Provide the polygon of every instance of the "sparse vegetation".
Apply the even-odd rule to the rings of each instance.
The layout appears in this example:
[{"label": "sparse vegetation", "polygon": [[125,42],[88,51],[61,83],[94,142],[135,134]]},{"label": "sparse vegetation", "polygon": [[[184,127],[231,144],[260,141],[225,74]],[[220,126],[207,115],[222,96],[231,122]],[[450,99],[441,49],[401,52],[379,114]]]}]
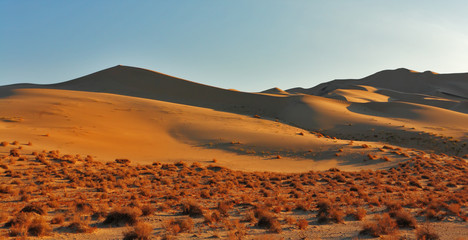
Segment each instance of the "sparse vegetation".
[{"label": "sparse vegetation", "polygon": [[[218,236],[236,239],[249,235],[258,228],[265,229],[265,233],[287,233],[294,229],[311,232],[310,223],[317,222],[327,225],[357,220],[364,220],[362,233],[374,236],[382,236],[396,232],[399,228],[416,228],[415,234],[430,237],[415,217],[420,216],[431,221],[446,222],[448,218],[465,222],[468,200],[467,163],[447,156],[414,152],[408,160],[400,163],[394,168],[386,170],[348,172],[333,168],[326,171],[315,171],[291,174],[234,171],[217,165],[188,164],[183,162],[133,166],[125,161],[102,163],[94,161],[91,157],[83,157],[76,155],[64,155],[57,151],[44,151],[29,153],[22,149],[14,148],[20,157],[10,155],[7,147],[0,157],[0,197],[0,208],[5,209],[0,216],[0,220],[10,236],[26,236],[56,234],[51,227],[75,234],[94,231],[94,226],[130,226],[125,235],[126,239],[145,239],[147,232],[162,235],[167,239],[190,232],[218,231]],[[165,215],[163,229],[141,223],[147,219],[153,219],[161,213]],[[401,149],[381,148],[387,150],[405,151]]]}]

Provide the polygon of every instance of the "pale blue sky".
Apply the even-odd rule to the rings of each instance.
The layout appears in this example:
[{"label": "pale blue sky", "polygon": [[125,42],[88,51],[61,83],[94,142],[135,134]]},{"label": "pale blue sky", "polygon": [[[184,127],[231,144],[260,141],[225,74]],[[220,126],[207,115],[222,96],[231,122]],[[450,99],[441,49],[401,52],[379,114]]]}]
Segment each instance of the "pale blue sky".
[{"label": "pale blue sky", "polygon": [[311,87],[323,82],[339,78],[360,78],[381,70],[404,67],[420,71],[430,70],[443,73],[452,72],[468,72],[468,4],[464,1],[406,1],[402,0],[382,1],[377,0],[343,1],[258,0],[232,1],[223,0],[111,1],[34,1],[0,0],[0,85],[22,82],[51,83],[65,81],[120,64],[146,68],[209,85],[246,91],[259,91],[276,86],[285,89],[299,86]]}]

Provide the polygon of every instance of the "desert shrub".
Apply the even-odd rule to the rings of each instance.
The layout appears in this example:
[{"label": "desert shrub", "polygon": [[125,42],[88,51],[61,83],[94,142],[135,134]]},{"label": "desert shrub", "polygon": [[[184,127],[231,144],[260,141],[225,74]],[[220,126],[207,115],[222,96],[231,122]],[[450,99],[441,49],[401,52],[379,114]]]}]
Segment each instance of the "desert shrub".
[{"label": "desert shrub", "polygon": [[361,230],[360,234],[366,234],[370,235],[374,237],[378,237],[384,235],[390,234],[396,231],[397,227],[397,224],[395,220],[391,218],[389,214],[385,213],[380,216],[376,216],[374,222],[367,222],[363,225],[363,229]]},{"label": "desert shrub", "polygon": [[18,149],[11,149],[10,152],[10,156],[15,157],[19,157],[20,155],[20,153]]},{"label": "desert shrub", "polygon": [[319,223],[326,223],[332,221],[337,223],[341,223],[344,222],[344,218],[345,214],[341,210],[337,209],[332,205],[331,201],[327,199],[323,199],[318,202],[317,205],[318,208],[317,219]]},{"label": "desert shrub", "polygon": [[305,230],[308,226],[309,225],[307,220],[305,219],[300,219],[297,223],[298,228],[302,230]]},{"label": "desert shrub", "polygon": [[416,230],[416,239],[419,240],[439,240],[440,238],[438,234],[431,228],[427,225],[421,227]]},{"label": "desert shrub", "polygon": [[144,205],[140,208],[143,215],[144,216],[149,216],[153,214],[156,210],[154,207],[148,204],[149,205]]},{"label": "desert shrub", "polygon": [[121,164],[125,165],[129,165],[131,161],[128,159],[115,159],[115,162]]},{"label": "desert shrub", "polygon": [[201,206],[197,203],[194,201],[188,201],[182,204],[182,214],[187,215],[188,215],[191,217],[202,217],[203,215],[203,210]]},{"label": "desert shrub", "polygon": [[142,214],[140,209],[136,208],[132,208],[126,207],[127,208],[117,209],[112,211],[107,215],[105,220],[104,220],[103,224],[119,226],[128,225],[133,225],[137,223],[137,218]]},{"label": "desert shrub", "polygon": [[124,233],[124,240],[146,240],[150,239],[151,234],[153,230],[153,228],[150,224],[141,222],[138,222],[132,229]]},{"label": "desert shrub", "polygon": [[10,227],[9,236],[26,236],[28,235],[33,236],[44,236],[50,234],[51,228],[43,217],[37,217],[30,213],[21,213],[4,225]]},{"label": "desert shrub", "polygon": [[460,205],[456,203],[453,203],[447,206],[447,210],[454,215],[459,216],[460,214]]},{"label": "desert shrub", "polygon": [[405,227],[416,228],[417,222],[415,218],[408,212],[404,210],[397,210],[399,211],[394,211],[390,212],[390,216],[394,218],[396,221],[399,227]]},{"label": "desert shrub", "polygon": [[205,189],[200,192],[200,197],[207,199],[211,198],[211,194],[209,190]]},{"label": "desert shrub", "polygon": [[3,142],[0,142],[0,146],[4,146],[4,147],[9,145],[9,142],[5,141],[1,141]]},{"label": "desert shrub", "polygon": [[217,209],[221,215],[225,217],[229,216],[228,212],[232,207],[232,206],[231,202],[225,201],[223,201],[218,203]]},{"label": "desert shrub", "polygon": [[55,216],[52,220],[51,218],[51,224],[62,224],[65,220],[65,219],[64,215],[59,215]]},{"label": "desert shrub", "polygon": [[32,205],[25,206],[24,208],[20,210],[20,212],[29,213],[36,213],[40,215],[44,215],[46,212],[44,208],[45,207],[40,206],[36,204],[32,204]]},{"label": "desert shrub", "polygon": [[92,232],[97,228],[89,226],[89,224],[84,221],[80,219],[76,219],[68,225],[67,228],[70,232],[77,233],[88,233]]},{"label": "desert shrub", "polygon": [[181,232],[189,232],[192,230],[193,226],[193,220],[190,218],[186,218],[182,219],[171,219],[165,222],[163,226],[164,226],[165,230],[173,234],[177,234]]},{"label": "desert shrub", "polygon": [[359,220],[363,220],[367,213],[365,209],[361,208],[357,208],[359,209],[355,209],[357,210],[351,213],[351,214],[355,219],[361,221]]},{"label": "desert shrub", "polygon": [[88,213],[92,211],[93,209],[92,205],[90,203],[79,201],[81,202],[76,202],[75,205],[75,210],[78,212]]},{"label": "desert shrub", "polygon": [[396,211],[401,209],[402,207],[400,203],[396,201],[389,201],[385,202],[385,204],[387,208],[388,211]]},{"label": "desert shrub", "polygon": [[204,223],[210,224],[216,222],[220,221],[221,219],[221,215],[218,210],[217,212],[216,210],[212,212],[205,212],[204,217]]},{"label": "desert shrub", "polygon": [[259,219],[258,220],[256,226],[263,228],[269,229],[272,232],[279,233],[283,232],[282,231],[281,225],[273,213],[270,212],[265,209],[257,209],[255,212],[255,217]]},{"label": "desert shrub", "polygon": [[287,216],[286,218],[285,216],[285,221],[289,224],[297,224],[297,219],[295,217],[291,216]]},{"label": "desert shrub", "polygon": [[31,222],[28,227],[28,234],[32,236],[44,236],[49,234],[52,229],[51,228],[48,224],[46,220],[42,217],[35,217]]}]

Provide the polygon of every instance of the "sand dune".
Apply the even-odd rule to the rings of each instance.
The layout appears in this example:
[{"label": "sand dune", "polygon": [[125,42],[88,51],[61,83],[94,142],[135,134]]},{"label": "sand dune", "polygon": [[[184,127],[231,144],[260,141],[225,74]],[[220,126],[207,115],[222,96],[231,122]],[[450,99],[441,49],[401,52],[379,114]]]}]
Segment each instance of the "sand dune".
[{"label": "sand dune", "polygon": [[[350,140],[361,140],[357,144],[367,144],[377,146],[388,144],[462,156],[468,152],[466,145],[468,138],[467,129],[466,74],[452,74],[414,73],[404,69],[380,72],[360,80],[337,80],[309,89],[294,89],[286,91],[275,88],[259,93],[248,93],[207,86],[144,69],[124,66],[117,66],[73,80],[57,84],[45,85],[21,84],[0,87],[0,118],[0,139],[32,141],[37,149],[59,149],[73,153],[92,153],[99,159],[129,158],[137,162],[167,161],[212,162],[214,158],[222,165],[241,170],[262,170],[291,172],[326,169],[333,167],[354,170],[365,168],[383,168],[393,166],[402,159],[394,156],[392,162],[377,161],[372,164],[362,161],[363,155],[356,147],[348,144]],[[335,153],[339,149],[345,149],[338,157]],[[440,144],[445,141],[451,144]]]}]

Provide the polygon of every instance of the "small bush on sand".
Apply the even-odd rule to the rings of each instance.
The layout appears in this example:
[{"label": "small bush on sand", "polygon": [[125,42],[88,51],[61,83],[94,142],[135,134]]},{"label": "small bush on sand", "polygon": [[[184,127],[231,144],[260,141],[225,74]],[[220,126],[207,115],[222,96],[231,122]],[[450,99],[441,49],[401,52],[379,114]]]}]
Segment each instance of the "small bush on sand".
[{"label": "small bush on sand", "polygon": [[268,210],[262,209],[257,209],[255,212],[255,217],[257,217],[258,221],[256,225],[261,228],[266,228],[270,230],[271,232],[280,233],[282,232],[282,228],[281,225],[273,213],[266,211]]},{"label": "small bush on sand", "polygon": [[80,219],[76,219],[66,227],[71,231],[69,232],[78,233],[90,233],[92,232],[97,228],[89,226],[89,224],[84,221]]},{"label": "small bush on sand", "polygon": [[20,153],[18,149],[11,149],[10,152],[10,156],[15,157],[19,157],[20,155]]},{"label": "small bush on sand", "polygon": [[193,226],[193,220],[190,218],[187,218],[183,219],[171,219],[165,222],[163,226],[164,226],[165,230],[170,233],[175,235],[181,232],[189,232],[192,230]]},{"label": "small bush on sand", "polygon": [[144,205],[141,207],[142,215],[144,216],[148,216],[152,215],[155,211],[156,209],[152,206],[148,204],[149,205]]},{"label": "small bush on sand", "polygon": [[132,208],[126,207],[127,208],[117,209],[112,211],[107,215],[105,220],[104,220],[103,224],[113,225],[116,226],[133,225],[137,223],[137,218],[142,214],[140,209],[136,208]]},{"label": "small bush on sand", "polygon": [[390,212],[390,216],[394,218],[396,221],[399,227],[403,227],[416,228],[417,222],[415,218],[408,212],[404,210],[397,210],[399,211],[394,211]]},{"label": "small bush on sand", "polygon": [[20,212],[29,213],[36,213],[40,215],[44,215],[46,212],[44,208],[43,207],[36,204],[32,204],[34,205],[29,205],[24,207]]},{"label": "small bush on sand", "polygon": [[363,220],[367,213],[365,209],[362,208],[358,208],[356,211],[351,213],[351,214],[355,219],[361,221],[359,220]]},{"label": "small bush on sand", "polygon": [[309,226],[307,225],[309,225],[307,220],[305,219],[300,219],[299,221],[298,219],[297,225],[299,229],[304,230]]},{"label": "small bush on sand", "polygon": [[439,240],[440,238],[438,234],[431,228],[427,225],[426,225],[417,229],[416,234],[416,239],[419,240]]},{"label": "small bush on sand", "polygon": [[397,227],[397,224],[395,220],[391,218],[389,214],[388,213],[384,213],[384,214],[380,216],[376,216],[375,221],[376,222],[366,222],[363,227],[363,228],[360,233],[361,234],[366,234],[370,235],[374,237],[378,237],[384,235],[390,234],[396,231]]},{"label": "small bush on sand", "polygon": [[32,236],[42,236],[49,235],[52,229],[51,228],[48,224],[46,220],[42,217],[37,217],[33,219],[28,227],[28,234]]},{"label": "small bush on sand", "polygon": [[59,215],[55,216],[51,221],[51,224],[62,224],[65,220],[65,219],[64,215]]},{"label": "small bush on sand", "polygon": [[12,220],[5,225],[10,227],[9,235],[13,237],[16,236],[43,236],[47,235],[51,232],[51,228],[43,217],[35,217],[34,214],[28,213],[20,213],[16,218]]},{"label": "small bush on sand", "polygon": [[194,201],[188,201],[182,204],[182,214],[187,215],[188,215],[191,217],[202,217],[203,215],[203,210],[201,206],[197,203]]},{"label": "small bush on sand", "polygon": [[319,208],[317,215],[318,221],[320,223],[326,223],[331,221],[335,222],[340,223],[344,222],[344,216],[345,214],[340,210],[333,207],[331,201],[327,199],[323,199],[325,200],[321,200],[317,203],[317,207]]},{"label": "small bush on sand", "polygon": [[9,145],[9,142],[5,141],[1,141],[3,142],[0,142],[0,146],[4,146],[4,147]]},{"label": "small bush on sand", "polygon": [[153,228],[150,224],[142,222],[138,222],[133,228],[128,231],[124,233],[124,240],[146,240],[150,239],[151,234],[153,230]]}]

